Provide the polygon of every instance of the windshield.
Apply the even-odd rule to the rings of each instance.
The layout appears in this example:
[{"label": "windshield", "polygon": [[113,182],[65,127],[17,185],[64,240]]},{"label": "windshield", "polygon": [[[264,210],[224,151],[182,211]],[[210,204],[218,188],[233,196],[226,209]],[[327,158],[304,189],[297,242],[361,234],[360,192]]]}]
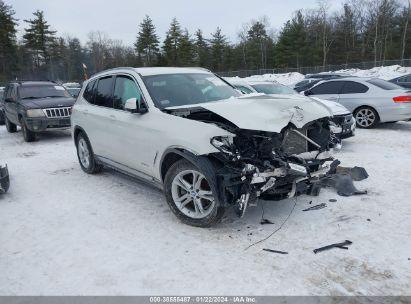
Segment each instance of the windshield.
[{"label": "windshield", "polygon": [[238,96],[242,95],[232,87],[217,77],[212,74],[192,73],[182,73],[178,74],[167,74],[147,76],[142,77],[149,93],[157,107],[161,109],[168,107],[197,104],[200,103],[227,99],[234,96]]},{"label": "windshield", "polygon": [[250,94],[254,92],[249,88],[245,86],[241,85],[234,85],[236,89],[240,90],[243,94]]},{"label": "windshield", "polygon": [[53,85],[24,85],[19,87],[19,92],[21,100],[22,99],[34,99],[51,97],[71,97],[71,96],[66,90],[63,86]]},{"label": "windshield", "polygon": [[371,79],[367,81],[367,82],[372,84],[382,89],[387,90],[392,90],[403,89],[402,87],[390,82],[380,79],[374,78],[376,79]]},{"label": "windshield", "polygon": [[294,90],[284,85],[271,83],[267,84],[263,83],[265,84],[254,84],[250,85],[259,93],[270,94],[298,94]]}]

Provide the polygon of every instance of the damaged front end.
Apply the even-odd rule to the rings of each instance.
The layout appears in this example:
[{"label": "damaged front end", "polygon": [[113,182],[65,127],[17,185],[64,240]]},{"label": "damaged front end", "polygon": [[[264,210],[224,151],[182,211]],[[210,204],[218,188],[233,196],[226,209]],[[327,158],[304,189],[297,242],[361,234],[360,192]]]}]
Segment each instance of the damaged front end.
[{"label": "damaged front end", "polygon": [[311,122],[299,129],[290,124],[279,133],[238,129],[229,130],[236,136],[228,137],[215,137],[211,139],[211,144],[221,152],[210,155],[220,161],[224,165],[217,171],[217,178],[219,179],[220,191],[227,203],[235,205],[238,213],[241,217],[249,205],[254,204],[257,198],[276,200],[293,197],[301,194],[310,193],[313,189],[313,184],[328,173],[334,160],[329,152],[339,144],[339,140],[335,138],[330,130],[328,117]]},{"label": "damaged front end", "polygon": [[317,104],[302,103],[290,108],[289,103],[274,102],[264,99],[257,102],[247,101],[204,104],[189,108],[168,108],[167,113],[188,119],[213,124],[228,132],[232,135],[212,137],[209,143],[220,152],[209,153],[208,157],[215,160],[218,165],[216,174],[219,196],[225,203],[234,206],[239,216],[243,215],[249,205],[253,205],[258,198],[276,200],[293,197],[302,194],[318,195],[320,188],[335,185],[352,186],[346,191],[339,191],[343,193],[356,192],[355,186],[330,179],[331,170],[335,173],[335,168],[340,163],[331,156],[332,149],[341,149],[340,139],[335,136],[331,129],[329,112],[325,111],[324,107],[316,108]]}]

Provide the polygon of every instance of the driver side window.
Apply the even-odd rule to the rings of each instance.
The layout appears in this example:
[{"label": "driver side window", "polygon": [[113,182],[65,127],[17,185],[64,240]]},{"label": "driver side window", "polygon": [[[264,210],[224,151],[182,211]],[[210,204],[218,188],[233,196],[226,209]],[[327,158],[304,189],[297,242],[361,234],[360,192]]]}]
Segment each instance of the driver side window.
[{"label": "driver side window", "polygon": [[142,94],[140,89],[132,78],[127,76],[120,75],[116,76],[114,92],[113,96],[114,102],[114,108],[124,110],[124,106],[127,100],[131,98],[136,98],[137,102],[140,102],[142,99]]}]

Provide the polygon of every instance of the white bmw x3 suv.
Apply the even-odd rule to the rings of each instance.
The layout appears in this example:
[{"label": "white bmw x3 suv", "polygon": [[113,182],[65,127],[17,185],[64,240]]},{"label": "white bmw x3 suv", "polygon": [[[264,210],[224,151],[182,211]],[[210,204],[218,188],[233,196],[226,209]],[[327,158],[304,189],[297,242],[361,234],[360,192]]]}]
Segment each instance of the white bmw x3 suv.
[{"label": "white bmw x3 suv", "polygon": [[73,108],[71,119],[73,135],[81,168],[88,173],[97,173],[104,165],[129,175],[148,181],[164,190],[167,202],[177,217],[187,224],[203,227],[211,226],[221,219],[227,207],[232,206],[241,217],[249,205],[258,198],[281,199],[309,192],[314,181],[329,171],[329,166],[333,160],[329,152],[336,143],[329,126],[330,111],[319,102],[297,99],[291,103],[289,98],[273,102],[268,95],[252,96],[243,95],[225,81],[209,71],[198,68],[115,68],[92,76],[84,85]]}]

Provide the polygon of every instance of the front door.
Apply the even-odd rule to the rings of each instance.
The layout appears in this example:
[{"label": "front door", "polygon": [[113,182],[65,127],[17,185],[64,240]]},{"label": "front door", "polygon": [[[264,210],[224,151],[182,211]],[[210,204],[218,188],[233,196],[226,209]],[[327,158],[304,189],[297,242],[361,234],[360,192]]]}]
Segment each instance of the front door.
[{"label": "front door", "polygon": [[152,176],[154,160],[157,152],[156,149],[158,137],[158,126],[153,126],[152,112],[148,112],[143,114],[129,112],[124,109],[124,105],[128,99],[135,98],[141,105],[145,102],[141,91],[138,85],[132,77],[127,75],[117,75],[115,79],[113,98],[114,103],[113,120],[110,124],[110,133],[112,134],[113,160],[128,167],[148,175]]}]

